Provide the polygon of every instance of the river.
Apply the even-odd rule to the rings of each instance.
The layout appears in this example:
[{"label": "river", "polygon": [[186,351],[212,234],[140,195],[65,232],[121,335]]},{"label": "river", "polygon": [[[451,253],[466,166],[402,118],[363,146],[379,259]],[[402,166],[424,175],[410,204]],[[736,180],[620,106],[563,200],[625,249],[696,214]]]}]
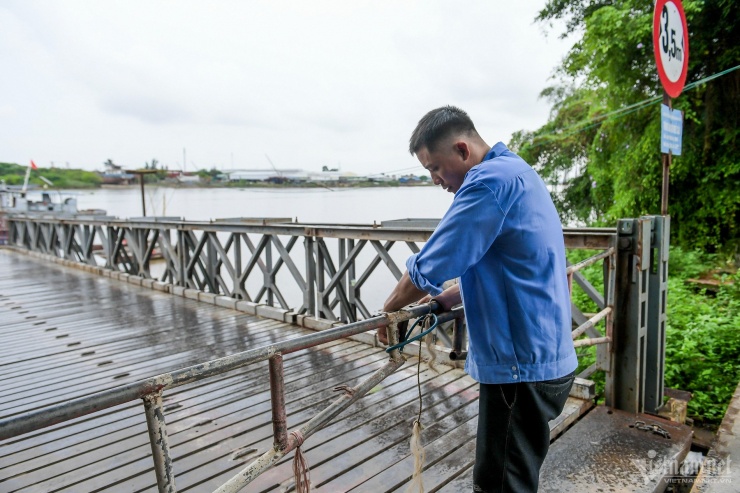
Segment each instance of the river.
[{"label": "river", "polygon": [[[322,188],[182,188],[147,187],[145,191],[147,216],[177,216],[187,220],[204,220],[243,217],[285,217],[305,223],[351,223],[370,224],[392,219],[411,218],[441,218],[451,203],[453,195],[436,186],[392,187],[379,186],[374,188],[339,188],[330,190]],[[141,195],[138,187],[115,189],[110,188],[76,192],[79,209],[105,209],[109,215],[125,218],[140,217],[142,213]]]}]

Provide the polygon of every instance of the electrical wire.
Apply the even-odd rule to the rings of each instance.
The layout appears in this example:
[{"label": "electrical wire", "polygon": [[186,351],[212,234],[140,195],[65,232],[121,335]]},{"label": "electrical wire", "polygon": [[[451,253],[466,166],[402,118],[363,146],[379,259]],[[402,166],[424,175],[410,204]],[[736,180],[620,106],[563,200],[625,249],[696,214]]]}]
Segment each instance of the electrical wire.
[{"label": "electrical wire", "polygon": [[[553,137],[544,142],[538,143],[533,143],[530,147],[536,147],[560,140],[595,127],[607,121],[615,120],[660,102],[664,98],[661,96],[655,96],[624,107],[582,122],[580,122],[556,131],[534,137],[537,140]],[[684,87],[683,92],[691,90],[715,79],[730,73],[740,68],[740,64],[725,70],[688,84]],[[566,132],[571,129],[575,129],[571,132]]]}]

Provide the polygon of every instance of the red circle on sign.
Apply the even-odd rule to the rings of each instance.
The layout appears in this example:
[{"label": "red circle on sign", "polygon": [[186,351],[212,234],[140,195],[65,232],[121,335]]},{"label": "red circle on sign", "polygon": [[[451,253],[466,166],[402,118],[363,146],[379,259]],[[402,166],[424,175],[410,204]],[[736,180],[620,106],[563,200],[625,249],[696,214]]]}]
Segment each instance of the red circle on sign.
[{"label": "red circle on sign", "polygon": [[[666,92],[669,96],[674,98],[679,96],[684,87],[688,70],[689,48],[688,31],[685,13],[680,0],[657,0],[655,7],[653,21],[653,36],[654,54],[660,80]],[[660,53],[667,53],[665,47],[671,45],[672,37],[667,31],[661,34],[661,28],[667,21],[669,8],[668,3],[675,8],[680,18],[681,26],[683,30],[683,45],[680,50],[682,59],[681,58],[680,74],[676,77],[671,77],[666,68],[664,60]],[[672,48],[677,47],[673,44]]]}]

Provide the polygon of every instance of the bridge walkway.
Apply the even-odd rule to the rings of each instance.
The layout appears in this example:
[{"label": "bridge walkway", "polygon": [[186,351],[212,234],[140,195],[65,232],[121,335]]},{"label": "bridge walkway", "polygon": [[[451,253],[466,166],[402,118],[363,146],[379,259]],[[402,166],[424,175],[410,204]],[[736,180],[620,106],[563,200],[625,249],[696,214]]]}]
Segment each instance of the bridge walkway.
[{"label": "bridge walkway", "polygon": [[[102,277],[0,248],[0,416],[6,418],[222,356],[309,333],[309,329]],[[133,402],[0,442],[0,492],[157,491],[142,403]],[[165,411],[178,491],[213,491],[273,444],[267,362],[263,362],[164,392]],[[413,470],[408,441],[418,407],[416,360],[411,357],[406,364],[305,443],[303,450],[311,468],[312,485],[319,492],[364,491],[403,491]],[[424,480],[426,491],[458,492],[471,490],[477,416],[477,384],[461,370],[438,364],[438,374],[422,364],[421,384],[426,462]],[[285,355],[285,380],[289,430],[300,426],[337,397],[336,387],[352,385],[381,366],[387,359],[383,351],[356,340],[344,340]],[[245,492],[290,491],[293,484],[292,453],[245,488]],[[565,434],[562,447],[552,446],[558,457],[568,457],[583,448],[584,432],[572,433],[595,415],[602,433],[610,426],[593,411]],[[550,425],[555,437],[591,406],[590,402],[570,397],[566,412]],[[543,470],[543,485],[560,485],[570,477],[553,456],[555,466]],[[678,444],[665,442],[673,454],[687,443],[684,435]],[[585,457],[579,467],[605,467]],[[655,491],[654,482],[631,491]]]},{"label": "bridge walkway", "polygon": [[[311,330],[120,282],[4,250],[0,252],[0,334],[3,349],[0,355],[0,417],[4,418],[279,340],[305,335]],[[0,491],[157,491],[142,403],[135,402],[0,442]],[[165,408],[178,491],[212,491],[273,444],[267,362],[164,392]],[[303,449],[311,468],[311,479],[317,491],[347,491],[368,481],[380,481],[388,491],[404,485],[411,471],[408,442],[412,423],[419,409],[414,358],[331,424],[308,440]],[[461,370],[439,365],[439,375],[424,366],[421,376],[429,469],[424,475],[428,485],[443,484],[471,465],[477,413],[477,384]],[[384,352],[363,343],[347,339],[285,356],[285,379],[289,429],[297,428],[337,397],[334,386],[353,385],[388,360]],[[292,483],[291,454],[278,466],[259,477],[245,491],[278,491]]]}]

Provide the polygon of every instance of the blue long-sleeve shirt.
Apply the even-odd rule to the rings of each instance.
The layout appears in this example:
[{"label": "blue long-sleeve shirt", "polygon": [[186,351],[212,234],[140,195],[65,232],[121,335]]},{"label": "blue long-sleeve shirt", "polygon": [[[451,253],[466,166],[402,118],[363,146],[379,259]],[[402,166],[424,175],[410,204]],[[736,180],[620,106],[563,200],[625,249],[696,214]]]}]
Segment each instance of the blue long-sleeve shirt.
[{"label": "blue long-sleeve shirt", "polygon": [[469,170],[448,211],[422,250],[408,259],[406,265],[415,287],[434,295],[440,294],[444,281],[459,277],[469,337],[469,351],[464,369],[481,383],[504,383],[540,381],[562,377],[576,369],[577,360],[571,336],[570,298],[567,284],[564,240],[560,220],[544,182],[529,165],[499,142],[488,153],[482,162]]}]

